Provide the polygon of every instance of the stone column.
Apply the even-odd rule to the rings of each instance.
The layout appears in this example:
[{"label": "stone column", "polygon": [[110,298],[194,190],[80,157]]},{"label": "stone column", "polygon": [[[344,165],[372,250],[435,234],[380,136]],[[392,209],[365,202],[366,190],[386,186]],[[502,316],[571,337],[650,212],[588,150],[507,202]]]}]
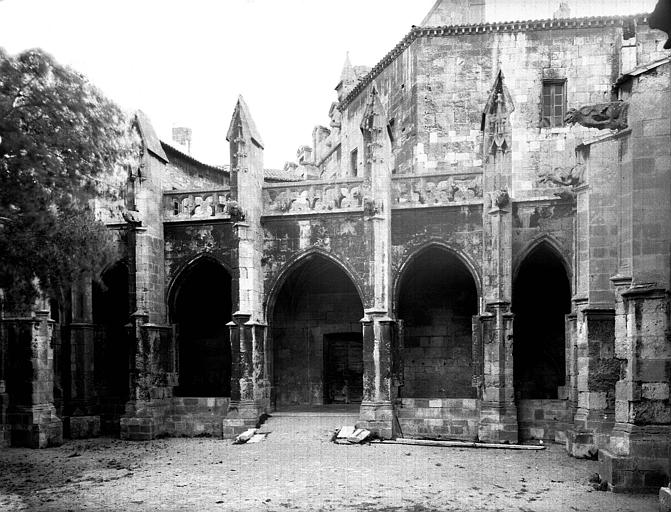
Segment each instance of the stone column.
[{"label": "stone column", "polygon": [[389,164],[391,156],[391,143],[388,133],[388,117],[379,95],[377,84],[373,83],[370,87],[365,110],[360,127],[364,136],[364,166],[366,170],[366,177],[370,179],[370,193],[364,199],[364,217],[367,223],[366,229],[372,252],[369,264],[370,271],[369,278],[373,288],[373,307],[365,310],[362,322],[364,375],[363,382],[364,394],[360,410],[360,418],[357,425],[370,430],[383,438],[392,438],[395,434],[395,428],[398,423],[395,419],[394,395],[392,389],[393,350],[395,322],[391,315],[391,172]]},{"label": "stone column", "polygon": [[120,423],[122,438],[138,440],[152,439],[157,435],[166,432],[164,417],[170,406],[174,388],[177,384],[175,334],[174,327],[166,324],[164,241],[162,215],[162,180],[168,160],[150,122],[144,113],[137,111],[135,117],[135,125],[142,139],[143,148],[142,157],[135,168],[131,168],[130,179],[132,192],[127,195],[126,206],[129,211],[128,220],[128,249],[132,283],[134,312],[131,316],[129,332],[133,346],[130,399]]},{"label": "stone column", "polygon": [[0,337],[6,350],[4,360],[6,370],[2,400],[8,399],[6,408],[5,441],[9,429],[11,445],[40,448],[62,444],[62,421],[57,417],[53,401],[53,352],[51,345],[53,322],[49,317],[49,309],[39,309],[30,316],[7,316],[0,319]]},{"label": "stone column", "polygon": [[600,475],[613,491],[657,492],[659,488],[667,483],[670,472],[669,455],[671,432],[671,406],[669,402],[669,382],[671,378],[671,347],[668,340],[670,311],[669,295],[667,291],[650,285],[629,286],[629,279],[614,279],[619,294],[616,304],[616,357],[622,363],[621,378],[616,384],[615,421],[608,448],[599,451]]},{"label": "stone column", "polygon": [[614,420],[615,390],[615,382],[619,379],[620,363],[614,358],[614,311],[608,308],[604,309],[591,308],[583,303],[578,306],[576,316],[576,350],[574,356],[577,371],[576,386],[577,401],[573,424],[567,435],[567,449],[572,456],[590,458],[595,457],[599,448],[607,445]]},{"label": "stone column", "polygon": [[[236,233],[238,262],[236,275],[238,296],[234,302],[239,307],[233,315],[235,325],[231,325],[232,358],[237,356],[237,369],[235,359],[232,373],[238,378],[237,390],[232,384],[231,403],[227,416],[223,421],[223,438],[231,438],[248,428],[256,426],[262,416],[270,407],[269,385],[266,372],[265,335],[266,328],[263,307],[264,286],[262,265],[263,245],[263,229],[261,225],[263,202],[263,142],[244,100],[240,95],[235,107],[226,138],[229,143],[231,166],[231,193],[235,208],[229,208]],[[238,388],[239,400],[234,398]]]},{"label": "stone column", "polygon": [[173,393],[173,389],[178,383],[176,363],[175,336],[174,327],[149,323],[148,315],[136,312],[132,314],[129,329],[131,338],[134,342],[130,383],[130,399],[126,406],[125,414],[120,423],[121,438],[132,440],[150,440],[162,433],[165,412]]},{"label": "stone column", "polygon": [[518,430],[517,413],[514,398],[513,375],[513,316],[510,312],[510,304],[506,302],[488,304],[486,313],[480,317],[482,338],[483,374],[480,396],[481,400],[480,419],[478,430],[479,441],[516,443],[518,439]]},{"label": "stone column", "polygon": [[357,427],[365,428],[383,438],[388,439],[396,434],[395,414],[392,399],[392,350],[394,322],[384,311],[367,310],[362,322],[363,334],[363,345],[364,381],[362,401],[359,420]]},{"label": "stone column", "polygon": [[483,277],[482,290],[484,309],[480,319],[480,337],[483,349],[474,351],[474,356],[481,352],[483,373],[479,393],[481,399],[479,440],[494,442],[518,442],[517,413],[514,398],[513,375],[513,317],[511,313],[511,299],[512,227],[510,190],[512,185],[512,129],[509,119],[515,107],[504,83],[503,73],[499,71],[484,109],[483,158]]},{"label": "stone column", "polygon": [[69,341],[70,365],[69,400],[65,405],[66,419],[64,417],[66,434],[73,439],[80,438],[97,437],[100,433],[101,422],[97,407],[97,399],[95,387],[95,326],[92,322],[92,286],[90,274],[85,274],[72,286],[72,320],[67,329],[67,337]]}]

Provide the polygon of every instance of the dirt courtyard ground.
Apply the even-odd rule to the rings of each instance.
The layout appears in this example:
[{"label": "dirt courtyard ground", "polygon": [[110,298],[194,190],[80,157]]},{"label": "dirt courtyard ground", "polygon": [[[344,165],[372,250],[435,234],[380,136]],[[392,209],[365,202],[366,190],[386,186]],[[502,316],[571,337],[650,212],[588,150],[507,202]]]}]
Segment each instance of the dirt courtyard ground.
[{"label": "dirt courtyard ground", "polygon": [[270,433],[265,441],[257,444],[239,445],[211,438],[161,439],[149,442],[128,442],[106,438],[68,442],[60,447],[42,450],[8,449],[0,451],[0,510],[59,511],[78,510],[143,511],[159,510],[230,511],[342,510],[361,511],[568,511],[651,512],[657,510],[657,497],[622,495],[592,490],[587,478],[597,470],[597,462],[571,459],[559,445],[542,451],[491,450],[467,448],[444,448],[390,444],[338,446],[328,441],[333,427],[348,419],[333,417],[308,418],[295,417],[272,417],[262,429]]}]

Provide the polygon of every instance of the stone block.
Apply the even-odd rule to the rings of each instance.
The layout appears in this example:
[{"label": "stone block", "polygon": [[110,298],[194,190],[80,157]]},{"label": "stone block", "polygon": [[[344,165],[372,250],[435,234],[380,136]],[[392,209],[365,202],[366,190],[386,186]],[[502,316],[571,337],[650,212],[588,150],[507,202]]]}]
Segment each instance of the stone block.
[{"label": "stone block", "polygon": [[642,398],[652,400],[667,400],[669,397],[669,384],[665,382],[661,383],[643,383],[641,386],[641,394]]},{"label": "stone block", "polygon": [[71,416],[69,419],[69,437],[72,439],[80,439],[98,437],[101,431],[101,425],[100,416]]}]

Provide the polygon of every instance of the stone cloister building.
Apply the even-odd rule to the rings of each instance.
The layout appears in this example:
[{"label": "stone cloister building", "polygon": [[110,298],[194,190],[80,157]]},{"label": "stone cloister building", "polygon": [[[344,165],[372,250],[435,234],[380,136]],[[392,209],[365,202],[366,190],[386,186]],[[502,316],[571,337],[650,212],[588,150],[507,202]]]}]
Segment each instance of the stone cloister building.
[{"label": "stone cloister building", "polygon": [[21,319],[4,312],[1,324],[0,417],[4,444],[46,446],[63,438],[115,434],[125,439],[149,439],[164,435],[233,436],[275,410],[358,403],[361,424],[384,438],[402,436],[514,443],[540,439],[561,442],[573,456],[599,456],[602,476],[615,490],[655,490],[668,482],[671,439],[669,304],[671,229],[671,145],[670,56],[663,32],[649,28],[647,16],[547,19],[538,21],[482,23],[483,2],[443,0],[372,69],[345,63],[329,113],[330,125],[314,128],[312,145],[299,148],[298,161],[280,170],[264,169],[264,142],[243,97],[237,101],[226,138],[230,147],[230,169],[205,165],[157,138],[148,119],[139,111],[134,122],[143,145],[140,160],[125,178],[123,200],[97,206],[117,242],[118,260],[100,276],[85,276],[72,286],[71,301]]}]

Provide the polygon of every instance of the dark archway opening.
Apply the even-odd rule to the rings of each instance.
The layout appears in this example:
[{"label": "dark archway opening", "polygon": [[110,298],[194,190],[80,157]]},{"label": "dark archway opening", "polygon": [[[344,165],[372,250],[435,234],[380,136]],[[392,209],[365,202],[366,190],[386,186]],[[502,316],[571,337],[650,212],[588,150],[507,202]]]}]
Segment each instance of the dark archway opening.
[{"label": "dark archway opening", "polygon": [[569,279],[561,259],[554,250],[545,244],[540,244],[522,261],[513,285],[512,308],[514,315],[514,343],[513,347],[514,365],[514,385],[517,399],[556,399],[558,395],[558,387],[565,384],[565,315],[570,312],[570,302],[571,296]]},{"label": "dark archway opening", "polygon": [[179,385],[175,390],[176,396],[197,397],[230,397],[231,357],[229,328],[227,324],[232,319],[232,291],[231,276],[221,264],[209,258],[201,258],[182,274],[174,290],[171,305],[171,320],[177,327]]},{"label": "dark archway opening", "polygon": [[361,319],[363,315],[363,306],[359,295],[349,276],[337,265],[324,256],[314,255],[305,259],[287,278],[277,296],[271,319],[273,346],[273,397],[276,407],[296,405],[318,405],[336,403],[356,403],[361,401],[363,393],[363,360]]},{"label": "dark archway opening", "polygon": [[402,355],[404,380],[401,396],[408,398],[475,398],[475,390],[472,386],[472,316],[477,313],[478,305],[477,287],[470,271],[460,259],[450,252],[439,247],[430,247],[414,258],[404,272],[399,286],[398,315],[404,322],[404,335]]},{"label": "dark archway opening", "polygon": [[96,383],[101,406],[101,426],[104,432],[117,433],[119,428],[118,420],[124,412],[125,405],[129,398],[130,386],[131,345],[127,325],[129,321],[130,304],[129,297],[129,274],[127,266],[120,261],[102,274],[100,281],[93,281],[93,300],[92,305],[93,321],[96,325],[94,362]]}]

